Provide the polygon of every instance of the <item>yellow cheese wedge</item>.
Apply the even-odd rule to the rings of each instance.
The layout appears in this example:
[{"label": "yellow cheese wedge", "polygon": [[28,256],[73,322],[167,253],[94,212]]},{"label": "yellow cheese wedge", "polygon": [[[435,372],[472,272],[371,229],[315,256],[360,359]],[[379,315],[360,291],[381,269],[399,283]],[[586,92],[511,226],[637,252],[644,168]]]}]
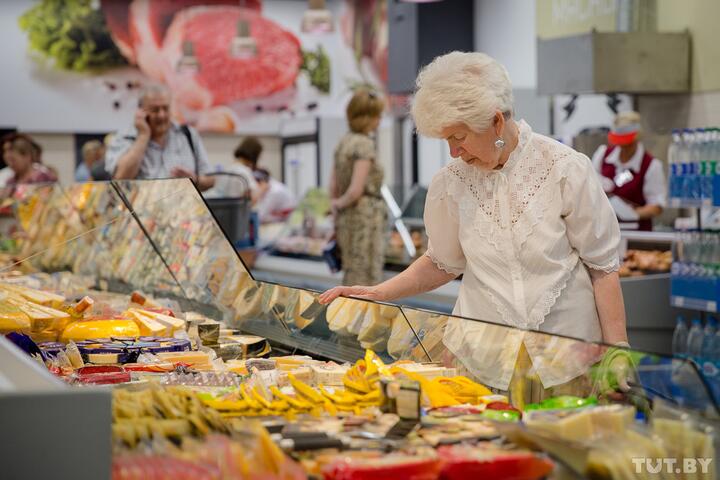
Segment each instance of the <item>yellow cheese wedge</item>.
[{"label": "yellow cheese wedge", "polygon": [[128,312],[135,312],[150,318],[159,323],[167,327],[170,337],[176,330],[185,330],[187,323],[185,320],[161,313],[149,311],[141,309],[129,309]]},{"label": "yellow cheese wedge", "polygon": [[4,302],[0,301],[0,333],[19,332],[26,332],[30,330],[31,325],[30,318],[21,310],[17,307]]},{"label": "yellow cheese wedge", "polygon": [[99,338],[120,337],[134,337],[136,338],[140,336],[140,330],[137,325],[133,320],[93,320],[89,321],[80,321],[69,324],[63,331],[60,338],[60,342],[67,342],[71,340],[77,341],[82,340]]},{"label": "yellow cheese wedge", "polygon": [[138,327],[142,336],[159,336],[163,337],[172,335],[169,327],[149,317],[144,315],[137,311],[128,311],[127,314],[134,320]]},{"label": "yellow cheese wedge", "polygon": [[206,352],[198,351],[187,351],[185,352],[163,352],[156,355],[163,361],[175,363],[185,363],[194,367],[201,366],[210,366],[210,358]]},{"label": "yellow cheese wedge", "polygon": [[9,294],[5,301],[9,304],[18,308],[30,318],[32,331],[39,331],[54,328],[58,330],[64,327],[70,317],[68,313],[28,301],[19,295]]}]

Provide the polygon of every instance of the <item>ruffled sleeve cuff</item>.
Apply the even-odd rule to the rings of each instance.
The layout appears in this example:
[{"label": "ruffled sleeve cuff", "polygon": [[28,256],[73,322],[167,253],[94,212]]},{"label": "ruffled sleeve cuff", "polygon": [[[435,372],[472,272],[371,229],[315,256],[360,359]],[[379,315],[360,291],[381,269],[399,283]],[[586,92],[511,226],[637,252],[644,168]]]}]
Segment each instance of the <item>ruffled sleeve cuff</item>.
[{"label": "ruffled sleeve cuff", "polygon": [[620,267],[620,263],[619,258],[615,258],[615,259],[605,264],[597,264],[584,261],[584,264],[589,268],[593,270],[602,271],[606,273],[610,273],[618,271]]},{"label": "ruffled sleeve cuff", "polygon": [[424,254],[434,263],[436,267],[445,272],[452,275],[458,276],[464,274],[465,267],[454,267],[447,264],[439,260],[433,253],[431,249],[428,249]]}]

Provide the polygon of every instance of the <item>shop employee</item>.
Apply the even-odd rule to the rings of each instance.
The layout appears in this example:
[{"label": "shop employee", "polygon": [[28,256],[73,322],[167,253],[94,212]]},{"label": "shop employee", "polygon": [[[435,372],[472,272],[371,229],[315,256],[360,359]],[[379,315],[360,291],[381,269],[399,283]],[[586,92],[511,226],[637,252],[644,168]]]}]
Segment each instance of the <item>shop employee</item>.
[{"label": "shop employee", "polygon": [[631,111],[617,114],[612,129],[608,135],[608,145],[600,146],[593,156],[593,166],[600,176],[603,188],[610,198],[619,220],[621,228],[626,229],[652,230],[652,219],[661,214],[666,203],[667,189],[662,164],[650,154],[639,140],[641,133],[641,118],[637,112]]}]

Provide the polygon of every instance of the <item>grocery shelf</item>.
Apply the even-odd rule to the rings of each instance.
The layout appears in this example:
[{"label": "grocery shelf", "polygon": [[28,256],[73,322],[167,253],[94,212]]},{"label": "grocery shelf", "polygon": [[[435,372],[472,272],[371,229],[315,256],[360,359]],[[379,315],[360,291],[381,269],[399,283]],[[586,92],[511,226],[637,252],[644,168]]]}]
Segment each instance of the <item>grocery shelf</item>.
[{"label": "grocery shelf", "polygon": [[717,312],[717,302],[698,299],[689,297],[675,296],[671,296],[671,305],[675,307],[710,312]]},{"label": "grocery shelf", "polygon": [[670,198],[668,204],[668,206],[672,208],[689,208],[706,207],[713,206],[713,203],[711,199],[688,199]]}]

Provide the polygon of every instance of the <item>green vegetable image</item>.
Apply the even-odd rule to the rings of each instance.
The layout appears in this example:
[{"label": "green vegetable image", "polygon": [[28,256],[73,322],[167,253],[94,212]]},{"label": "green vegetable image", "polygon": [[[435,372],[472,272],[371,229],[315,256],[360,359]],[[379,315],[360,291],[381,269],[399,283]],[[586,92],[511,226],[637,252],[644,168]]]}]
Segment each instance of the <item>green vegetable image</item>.
[{"label": "green vegetable image", "polygon": [[300,69],[308,73],[311,85],[327,95],[330,91],[331,82],[330,77],[330,61],[329,57],[321,45],[319,45],[317,51],[302,51],[303,63]]},{"label": "green vegetable image", "polygon": [[93,6],[92,0],[42,0],[20,16],[19,25],[28,35],[30,50],[51,61],[57,68],[81,72],[108,68],[126,64],[126,61],[117,48],[110,35],[102,12]]}]

